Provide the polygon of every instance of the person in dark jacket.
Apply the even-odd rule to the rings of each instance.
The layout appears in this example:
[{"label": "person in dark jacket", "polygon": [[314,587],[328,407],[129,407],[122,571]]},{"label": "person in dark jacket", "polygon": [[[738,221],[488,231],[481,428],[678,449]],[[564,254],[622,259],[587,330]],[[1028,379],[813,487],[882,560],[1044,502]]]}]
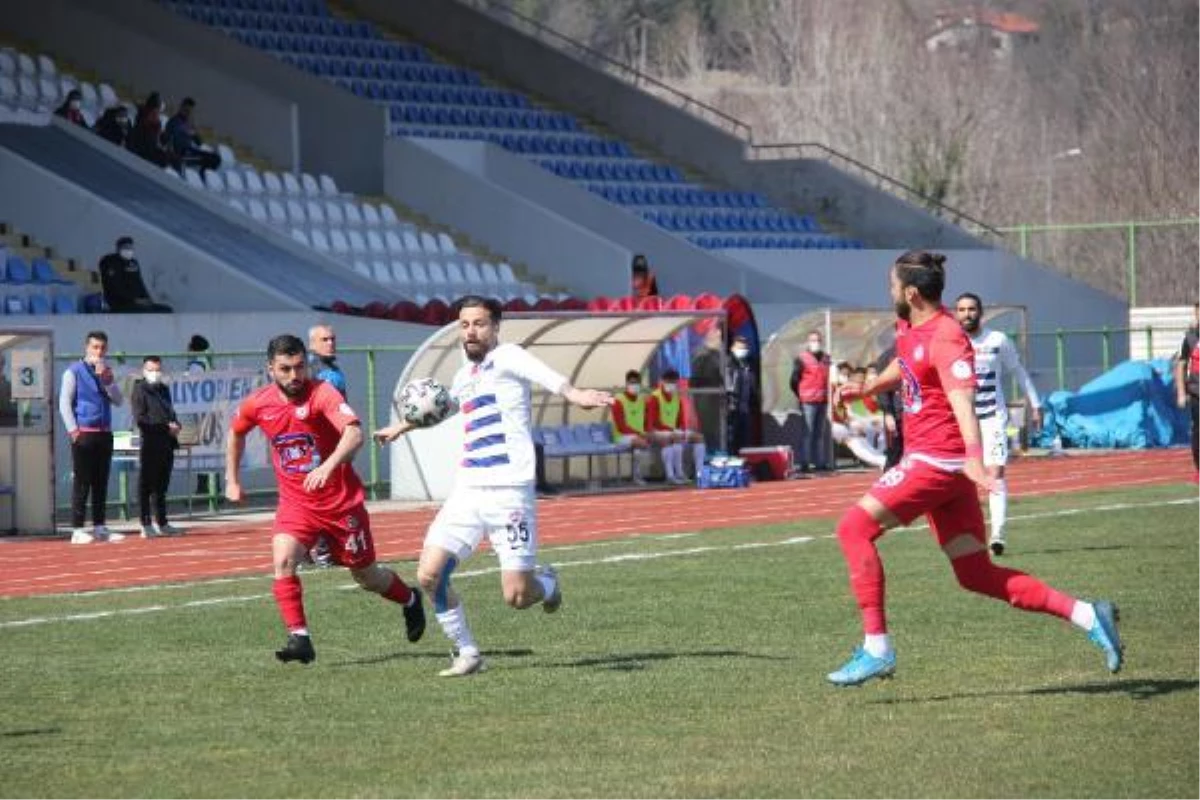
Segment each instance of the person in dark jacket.
[{"label": "person in dark jacket", "polygon": [[127,106],[118,104],[105,110],[93,129],[96,134],[119,147],[125,147],[132,127]]},{"label": "person in dark jacket", "polygon": [[168,120],[164,132],[164,146],[179,159],[183,165],[196,167],[202,172],[219,168],[221,160],[218,154],[202,146],[202,140],[196,132],[192,120],[196,102],[188,96],[181,103],[177,113]]},{"label": "person in dark jacket", "polygon": [[[162,359],[152,355],[143,359],[143,377],[134,384],[131,397],[133,416],[140,433],[140,455],[138,487],[142,538],[182,534],[183,530],[170,524],[167,518],[167,496],[180,426],[173,405],[169,388],[162,381]],[[151,497],[154,503],[152,520]]]},{"label": "person in dark jacket", "polygon": [[173,310],[170,306],[154,302],[150,297],[142,277],[139,263],[134,256],[134,242],[131,237],[123,236],[116,241],[116,252],[105,255],[99,263],[99,270],[104,299],[110,311],[117,313],[168,313]]}]

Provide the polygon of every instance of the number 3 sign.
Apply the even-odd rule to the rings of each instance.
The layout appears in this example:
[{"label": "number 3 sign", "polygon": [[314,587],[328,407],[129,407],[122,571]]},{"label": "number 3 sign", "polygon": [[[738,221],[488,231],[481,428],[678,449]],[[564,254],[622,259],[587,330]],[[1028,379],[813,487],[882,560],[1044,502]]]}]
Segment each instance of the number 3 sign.
[{"label": "number 3 sign", "polygon": [[46,399],[45,351],[40,350],[15,350],[10,353],[10,379],[13,399]]}]

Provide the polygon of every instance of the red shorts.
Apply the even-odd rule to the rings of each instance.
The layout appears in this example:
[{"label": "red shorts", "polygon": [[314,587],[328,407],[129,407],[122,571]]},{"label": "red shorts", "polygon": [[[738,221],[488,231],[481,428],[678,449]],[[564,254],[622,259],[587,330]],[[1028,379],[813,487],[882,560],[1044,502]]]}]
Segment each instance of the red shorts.
[{"label": "red shorts", "polygon": [[376,558],[368,513],[364,505],[360,503],[337,514],[319,514],[293,505],[279,506],[275,518],[275,531],[293,536],[307,548],[312,548],[323,534],[329,541],[331,558],[343,566],[354,569],[366,567],[375,562]]},{"label": "red shorts", "polygon": [[920,460],[905,457],[900,464],[886,471],[867,493],[884,506],[906,526],[924,513],[940,545],[944,545],[950,540],[964,533],[970,534],[984,542],[986,529],[975,483],[962,473],[940,469]]}]

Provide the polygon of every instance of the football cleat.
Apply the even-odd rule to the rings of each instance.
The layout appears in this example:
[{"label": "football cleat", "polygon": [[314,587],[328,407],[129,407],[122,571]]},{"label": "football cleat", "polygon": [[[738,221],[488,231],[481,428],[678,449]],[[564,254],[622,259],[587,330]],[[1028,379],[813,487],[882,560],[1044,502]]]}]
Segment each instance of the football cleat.
[{"label": "football cleat", "polygon": [[864,683],[874,678],[883,679],[891,678],[895,672],[896,660],[894,652],[882,657],[877,657],[870,654],[860,646],[855,651],[850,660],[836,671],[827,675],[828,680],[838,686],[856,686]]},{"label": "football cleat", "polygon": [[315,650],[309,636],[298,634],[290,634],[284,647],[275,652],[276,658],[280,661],[285,663],[293,661],[299,661],[303,664],[308,664],[315,660]]},{"label": "football cleat", "polygon": [[405,621],[406,637],[409,642],[415,643],[421,639],[426,627],[426,617],[423,605],[423,598],[419,589],[413,587],[411,590],[413,598],[409,605],[403,606],[403,613]]},{"label": "football cleat", "polygon": [[464,677],[486,671],[487,667],[480,653],[477,651],[469,653],[461,652],[452,656],[451,666],[439,672],[439,677]]},{"label": "football cleat", "polygon": [[1095,620],[1088,634],[1089,639],[1104,651],[1107,669],[1113,673],[1119,672],[1123,662],[1123,652],[1124,648],[1120,640],[1117,625],[1119,618],[1119,609],[1109,601],[1100,601],[1093,604],[1095,615]]}]

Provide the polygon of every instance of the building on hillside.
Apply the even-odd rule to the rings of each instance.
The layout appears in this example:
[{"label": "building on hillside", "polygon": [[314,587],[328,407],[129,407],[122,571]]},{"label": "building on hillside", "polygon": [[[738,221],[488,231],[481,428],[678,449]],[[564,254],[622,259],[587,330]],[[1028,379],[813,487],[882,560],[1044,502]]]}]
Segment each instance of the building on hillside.
[{"label": "building on hillside", "polygon": [[966,53],[983,49],[991,51],[997,58],[1011,58],[1017,49],[1037,43],[1040,29],[1039,23],[1019,14],[972,8],[939,12],[935,18],[934,30],[925,37],[925,47],[931,52],[949,52]]}]

